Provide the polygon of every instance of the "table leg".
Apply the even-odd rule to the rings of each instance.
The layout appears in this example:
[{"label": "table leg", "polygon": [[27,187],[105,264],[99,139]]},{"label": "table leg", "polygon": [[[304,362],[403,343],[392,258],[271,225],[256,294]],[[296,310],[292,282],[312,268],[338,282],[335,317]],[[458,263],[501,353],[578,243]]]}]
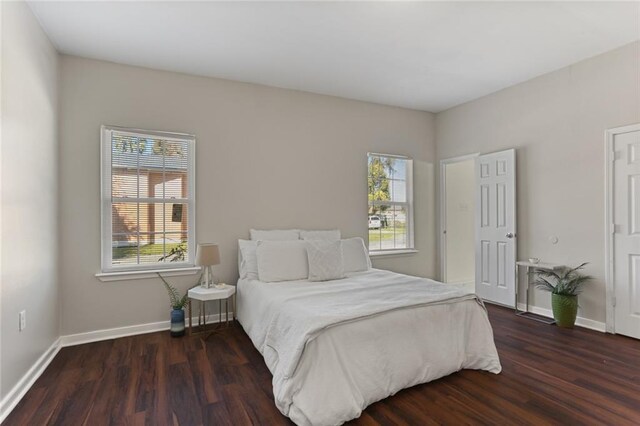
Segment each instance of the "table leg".
[{"label": "table leg", "polygon": [[526,270],[527,278],[526,276],[526,281],[527,285],[525,295],[525,312],[529,312],[528,307],[529,309],[529,292],[531,280],[531,271],[529,266],[527,266]]},{"label": "table leg", "polygon": [[205,327],[207,323],[206,314],[206,302],[204,301],[202,302],[203,310],[203,324]]},{"label": "table leg", "polygon": [[526,275],[525,304],[525,309],[517,314],[523,317],[529,319],[540,322],[550,325],[555,323],[555,319],[548,319],[539,315],[535,314],[531,314],[529,311],[529,297],[530,289],[532,282],[532,274],[536,271],[535,267],[526,266]]},{"label": "table leg", "polygon": [[515,310],[516,316],[519,312],[518,305],[519,282],[519,269],[517,264],[516,263],[515,270]]},{"label": "table leg", "polygon": [[218,324],[221,324],[222,322],[222,299],[219,299],[219,319]]},{"label": "table leg", "polygon": [[189,298],[188,305],[188,311],[189,319],[188,317],[189,323],[189,336],[193,335],[192,334],[192,304],[190,299]]},{"label": "table leg", "polygon": [[229,324],[229,299],[228,297],[225,301],[226,319],[226,325],[228,328]]}]

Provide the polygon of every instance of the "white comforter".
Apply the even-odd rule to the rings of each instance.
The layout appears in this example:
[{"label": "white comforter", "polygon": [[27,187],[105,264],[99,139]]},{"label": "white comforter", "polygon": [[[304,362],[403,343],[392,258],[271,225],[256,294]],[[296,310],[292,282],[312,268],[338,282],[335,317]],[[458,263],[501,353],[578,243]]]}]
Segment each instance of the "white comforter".
[{"label": "white comforter", "polygon": [[275,400],[279,410],[300,425],[327,425],[340,424],[358,416],[367,405],[395,393],[401,389],[438,378],[463,368],[478,369],[499,373],[501,368],[485,309],[476,297],[457,286],[447,285],[430,280],[379,270],[372,271],[354,274],[344,280],[316,283],[301,281],[270,283],[241,280],[238,284],[238,318],[256,347],[262,354],[272,374]]}]

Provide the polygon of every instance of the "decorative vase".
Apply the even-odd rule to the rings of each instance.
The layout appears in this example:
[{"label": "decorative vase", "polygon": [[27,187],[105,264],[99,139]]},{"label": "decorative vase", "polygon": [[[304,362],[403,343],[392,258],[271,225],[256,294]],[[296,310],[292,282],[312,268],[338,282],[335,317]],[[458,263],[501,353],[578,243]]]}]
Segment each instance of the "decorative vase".
[{"label": "decorative vase", "polygon": [[173,309],[171,312],[171,323],[170,332],[172,337],[179,337],[185,335],[185,313],[183,309]]},{"label": "decorative vase", "polygon": [[552,307],[554,318],[556,321],[557,326],[567,328],[573,328],[576,320],[578,305],[577,296],[571,296],[556,294],[552,294]]}]

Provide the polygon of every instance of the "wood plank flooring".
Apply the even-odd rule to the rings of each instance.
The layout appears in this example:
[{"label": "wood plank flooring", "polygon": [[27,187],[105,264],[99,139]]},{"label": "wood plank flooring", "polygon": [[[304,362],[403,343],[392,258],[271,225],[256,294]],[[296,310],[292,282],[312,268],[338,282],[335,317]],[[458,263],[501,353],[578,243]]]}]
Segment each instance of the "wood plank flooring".
[{"label": "wood plank flooring", "polygon": [[[270,374],[262,358],[238,324],[220,334],[212,336],[204,343],[197,337],[172,338],[165,332],[123,338],[62,349],[47,369],[6,420],[3,425],[283,425],[293,424],[274,406]],[[479,371],[462,371],[431,383],[410,388],[368,407],[353,425],[434,425],[439,424],[552,425],[592,424],[623,425],[640,424],[640,341],[582,329],[566,330],[517,317],[509,309],[488,306],[503,370],[499,376]]]}]

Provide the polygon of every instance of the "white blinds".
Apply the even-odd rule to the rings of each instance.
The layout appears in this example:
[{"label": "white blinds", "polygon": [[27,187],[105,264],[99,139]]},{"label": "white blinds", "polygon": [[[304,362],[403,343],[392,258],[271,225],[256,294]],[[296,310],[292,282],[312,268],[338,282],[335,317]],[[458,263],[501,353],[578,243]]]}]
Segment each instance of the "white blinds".
[{"label": "white blinds", "polygon": [[104,128],[103,133],[103,201],[103,216],[109,216],[109,223],[103,223],[103,240],[110,240],[108,245],[103,241],[103,269],[116,268],[133,269],[179,263],[191,263],[193,247],[193,231],[194,187],[193,159],[194,137],[154,132],[142,132],[111,128]]},{"label": "white blinds", "polygon": [[368,153],[368,170],[367,179],[368,183],[369,225],[369,250],[374,251],[383,251],[413,248],[412,219],[413,214],[412,169],[413,164],[412,160],[406,157],[391,155]]}]

